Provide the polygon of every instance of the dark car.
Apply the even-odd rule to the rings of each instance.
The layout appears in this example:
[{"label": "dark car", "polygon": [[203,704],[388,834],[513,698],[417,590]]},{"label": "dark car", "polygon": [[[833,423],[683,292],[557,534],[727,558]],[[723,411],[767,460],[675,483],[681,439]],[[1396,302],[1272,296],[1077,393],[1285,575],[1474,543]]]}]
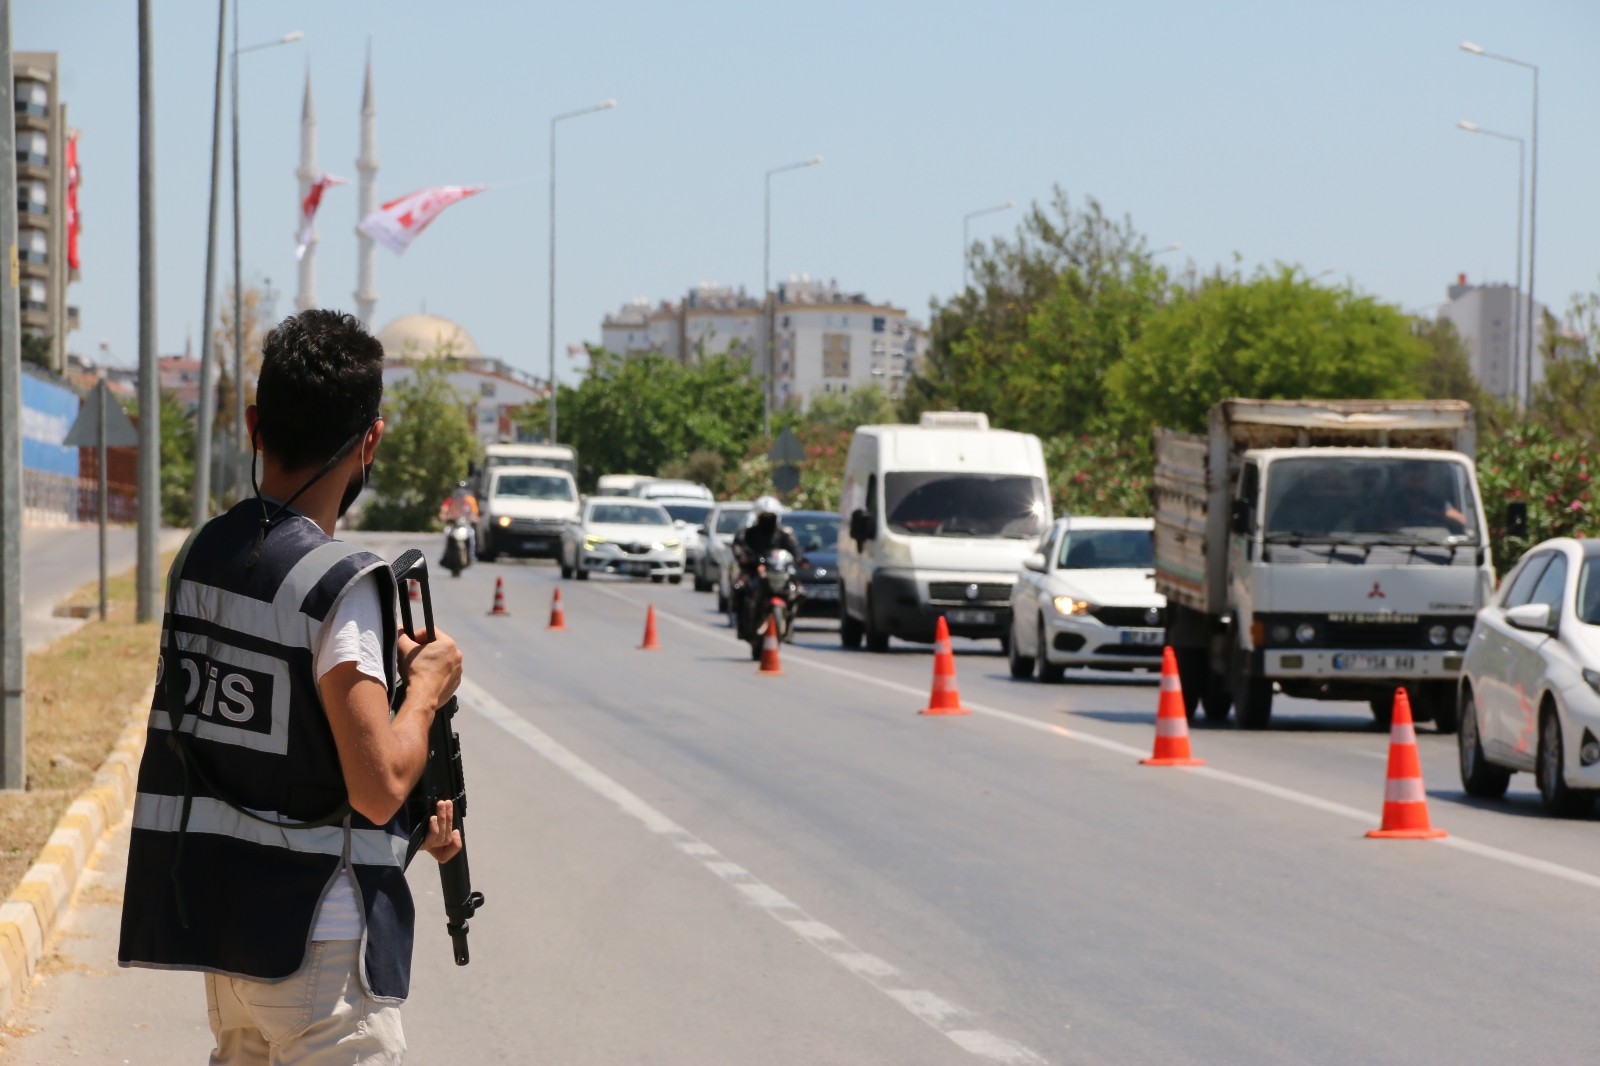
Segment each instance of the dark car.
[{"label": "dark car", "polygon": [[790,511],[781,516],[781,522],[793,532],[802,552],[797,574],[802,594],[798,610],[799,617],[821,617],[836,618],[838,614],[839,581],[837,567],[837,550],[841,517],[837,513],[814,511]]}]

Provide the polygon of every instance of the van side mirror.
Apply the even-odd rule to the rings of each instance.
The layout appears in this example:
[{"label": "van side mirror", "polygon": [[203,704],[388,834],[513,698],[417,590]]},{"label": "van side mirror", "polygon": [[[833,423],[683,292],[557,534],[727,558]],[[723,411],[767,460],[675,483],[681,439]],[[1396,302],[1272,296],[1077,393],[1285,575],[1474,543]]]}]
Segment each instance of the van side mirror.
[{"label": "van side mirror", "polygon": [[1508,609],[1505,614],[1507,624],[1520,630],[1549,634],[1556,633],[1556,620],[1552,616],[1550,605],[1543,603],[1535,604],[1529,603]]},{"label": "van side mirror", "polygon": [[1525,501],[1510,501],[1507,506],[1505,536],[1526,540],[1528,533],[1528,518],[1527,505]]},{"label": "van side mirror", "polygon": [[1249,533],[1252,513],[1252,508],[1248,501],[1241,499],[1233,499],[1231,507],[1230,526],[1232,533],[1244,535]]},{"label": "van side mirror", "polygon": [[857,542],[858,548],[862,542],[874,539],[877,533],[875,516],[863,509],[858,509],[851,514],[849,531],[851,539]]}]

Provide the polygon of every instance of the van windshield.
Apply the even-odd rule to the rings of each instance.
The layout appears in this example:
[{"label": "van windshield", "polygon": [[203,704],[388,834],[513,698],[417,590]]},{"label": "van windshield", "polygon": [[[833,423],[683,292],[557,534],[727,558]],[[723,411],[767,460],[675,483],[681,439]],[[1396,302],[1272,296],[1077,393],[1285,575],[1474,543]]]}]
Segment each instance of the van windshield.
[{"label": "van windshield", "polygon": [[521,454],[517,455],[491,454],[485,457],[484,468],[491,471],[494,467],[512,466],[542,466],[564,470],[576,476],[576,463],[572,455],[565,453],[547,455]]},{"label": "van windshield", "polygon": [[513,498],[548,501],[571,501],[575,498],[571,481],[566,478],[549,475],[523,474],[503,474],[494,482],[493,495],[497,498]]},{"label": "van windshield", "polygon": [[1031,476],[967,474],[943,472],[891,472],[885,476],[884,491],[888,526],[893,531],[907,535],[964,537],[1037,538],[1045,528],[1047,508],[1044,482]]}]

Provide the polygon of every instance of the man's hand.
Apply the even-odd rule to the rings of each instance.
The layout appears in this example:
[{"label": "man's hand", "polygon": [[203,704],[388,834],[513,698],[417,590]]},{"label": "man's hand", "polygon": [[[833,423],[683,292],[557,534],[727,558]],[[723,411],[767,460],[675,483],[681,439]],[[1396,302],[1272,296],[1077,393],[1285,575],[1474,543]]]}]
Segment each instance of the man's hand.
[{"label": "man's hand", "polygon": [[428,834],[422,847],[441,864],[448,862],[461,852],[464,844],[459,830],[455,828],[453,812],[453,800],[439,800],[436,805],[436,813],[429,817]]},{"label": "man's hand", "polygon": [[444,631],[435,629],[435,639],[426,644],[419,644],[402,632],[398,635],[397,644],[400,669],[410,696],[424,700],[433,709],[440,707],[454,694],[462,679],[462,654],[454,641]]}]

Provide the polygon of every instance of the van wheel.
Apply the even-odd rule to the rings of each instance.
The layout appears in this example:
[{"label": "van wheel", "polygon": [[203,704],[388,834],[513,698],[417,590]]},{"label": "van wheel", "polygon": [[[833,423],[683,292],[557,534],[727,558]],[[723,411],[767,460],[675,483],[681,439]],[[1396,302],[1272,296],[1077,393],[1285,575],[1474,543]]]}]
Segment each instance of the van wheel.
[{"label": "van wheel", "polygon": [[889,644],[889,634],[878,629],[873,600],[869,593],[866,601],[865,616],[863,627],[864,638],[867,650],[874,653],[882,653],[887,652]]},{"label": "van wheel", "polygon": [[861,647],[863,636],[863,628],[862,623],[851,616],[848,610],[844,587],[841,583],[839,594],[839,616],[841,645],[846,649],[855,650]]}]

